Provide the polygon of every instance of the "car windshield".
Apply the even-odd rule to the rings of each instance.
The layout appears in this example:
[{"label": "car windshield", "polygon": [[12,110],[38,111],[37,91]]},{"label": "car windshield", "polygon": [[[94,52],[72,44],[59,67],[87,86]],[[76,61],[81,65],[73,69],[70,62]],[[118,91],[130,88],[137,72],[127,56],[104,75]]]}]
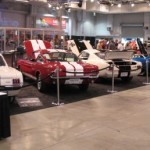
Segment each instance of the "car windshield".
[{"label": "car windshield", "polygon": [[6,65],[1,55],[0,57],[0,66],[5,66]]},{"label": "car windshield", "polygon": [[78,57],[74,54],[72,53],[58,52],[55,52],[51,53],[47,53],[43,55],[47,60],[52,61],[63,61],[74,62],[78,61]]}]

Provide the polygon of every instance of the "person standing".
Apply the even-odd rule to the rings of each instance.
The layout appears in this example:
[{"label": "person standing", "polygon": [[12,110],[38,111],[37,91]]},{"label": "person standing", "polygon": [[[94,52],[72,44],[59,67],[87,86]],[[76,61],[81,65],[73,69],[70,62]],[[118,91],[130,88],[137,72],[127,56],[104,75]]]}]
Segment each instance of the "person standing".
[{"label": "person standing", "polygon": [[124,50],[124,45],[123,42],[122,44],[120,40],[118,43],[117,49],[121,51]]},{"label": "person standing", "polygon": [[55,35],[54,39],[53,43],[54,41],[54,48],[58,48],[57,49],[61,47],[61,41],[58,35]]}]

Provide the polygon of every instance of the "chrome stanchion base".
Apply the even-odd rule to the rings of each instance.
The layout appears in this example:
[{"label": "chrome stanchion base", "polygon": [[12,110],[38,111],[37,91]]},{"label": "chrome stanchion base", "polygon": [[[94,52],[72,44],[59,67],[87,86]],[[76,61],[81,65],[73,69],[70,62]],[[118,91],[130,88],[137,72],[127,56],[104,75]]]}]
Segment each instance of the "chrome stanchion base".
[{"label": "chrome stanchion base", "polygon": [[148,82],[143,82],[143,84],[148,85],[150,85],[150,83]]},{"label": "chrome stanchion base", "polygon": [[60,102],[61,103],[56,102],[52,102],[53,105],[58,106],[64,105],[64,103]]},{"label": "chrome stanchion base", "polygon": [[107,90],[107,92],[112,94],[118,92],[118,91],[111,90]]}]

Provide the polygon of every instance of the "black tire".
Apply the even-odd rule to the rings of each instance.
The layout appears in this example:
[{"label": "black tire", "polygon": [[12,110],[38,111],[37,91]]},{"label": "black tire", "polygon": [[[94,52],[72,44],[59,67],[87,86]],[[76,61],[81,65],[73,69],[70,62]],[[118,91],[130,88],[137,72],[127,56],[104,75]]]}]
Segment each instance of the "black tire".
[{"label": "black tire", "polygon": [[10,96],[8,97],[9,103],[14,103],[15,101],[15,96]]},{"label": "black tire", "polygon": [[18,67],[18,71],[20,71],[22,73],[23,77],[23,81],[26,81],[27,79],[27,78],[23,73],[19,65]]},{"label": "black tire", "polygon": [[44,92],[46,88],[45,83],[40,79],[42,79],[40,75],[38,75],[37,78],[37,88],[40,92]]},{"label": "black tire", "polygon": [[129,82],[134,78],[132,77],[121,77],[122,81],[125,82]]},{"label": "black tire", "polygon": [[79,84],[79,89],[83,91],[87,91],[89,86],[89,84],[81,84],[80,86]]}]

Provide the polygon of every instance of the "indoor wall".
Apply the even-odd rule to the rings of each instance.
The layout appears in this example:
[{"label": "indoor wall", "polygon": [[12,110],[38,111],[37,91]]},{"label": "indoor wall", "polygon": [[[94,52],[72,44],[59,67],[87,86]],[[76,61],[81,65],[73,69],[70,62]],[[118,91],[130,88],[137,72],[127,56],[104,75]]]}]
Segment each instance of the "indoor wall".
[{"label": "indoor wall", "polygon": [[[132,28],[135,28],[135,34],[134,32],[133,37],[140,37],[142,36],[146,41],[150,36],[150,25],[149,27],[150,21],[150,13],[143,13],[123,14],[104,14],[96,13],[95,17],[94,14],[91,12],[87,12],[85,15],[81,10],[80,13],[81,17],[80,18],[74,17],[74,16],[78,16],[77,12],[75,10],[73,17],[69,18],[75,23],[72,23],[72,35],[80,36],[82,35],[86,36],[105,37],[114,37],[121,38],[125,36],[127,36],[131,37],[132,35],[131,35],[134,31],[132,33]],[[124,35],[122,35],[122,31],[125,31]],[[126,30],[124,30],[124,29],[126,25]]]}]

